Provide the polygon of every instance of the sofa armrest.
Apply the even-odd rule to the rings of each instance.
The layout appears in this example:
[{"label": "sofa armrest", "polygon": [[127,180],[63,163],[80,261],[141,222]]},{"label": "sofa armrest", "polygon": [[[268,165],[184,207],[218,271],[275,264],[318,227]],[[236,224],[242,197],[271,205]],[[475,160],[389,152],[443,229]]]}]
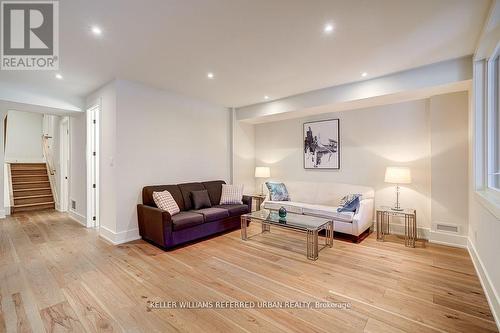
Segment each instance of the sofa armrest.
[{"label": "sofa armrest", "polygon": [[155,207],[147,206],[148,205],[138,204],[137,207],[139,230],[139,232],[142,238],[150,241],[162,247],[166,246],[166,235],[170,235],[173,229],[171,216],[168,212]]},{"label": "sofa armrest", "polygon": [[365,199],[360,201],[360,206],[357,213],[353,216],[353,235],[358,236],[373,225],[374,201],[373,199]]},{"label": "sofa armrest", "polygon": [[249,210],[248,211],[248,212],[252,212],[252,202],[253,200],[251,196],[243,195],[243,196],[242,200],[243,204],[247,205]]}]

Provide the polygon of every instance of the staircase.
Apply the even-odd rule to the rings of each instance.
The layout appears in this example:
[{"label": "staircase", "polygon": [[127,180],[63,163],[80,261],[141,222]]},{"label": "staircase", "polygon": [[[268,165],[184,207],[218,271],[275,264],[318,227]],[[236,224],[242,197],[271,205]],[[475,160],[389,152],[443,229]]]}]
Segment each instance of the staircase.
[{"label": "staircase", "polygon": [[48,176],[47,167],[45,163],[11,163],[10,167],[12,190],[13,205],[11,207],[11,213],[15,213],[27,211],[31,211],[55,208],[55,203]]}]

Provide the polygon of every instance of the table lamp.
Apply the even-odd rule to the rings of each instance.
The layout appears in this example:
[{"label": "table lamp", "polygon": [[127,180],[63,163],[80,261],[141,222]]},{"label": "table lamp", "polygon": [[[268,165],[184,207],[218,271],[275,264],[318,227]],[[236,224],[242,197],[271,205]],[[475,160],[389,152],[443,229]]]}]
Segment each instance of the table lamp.
[{"label": "table lamp", "polygon": [[404,210],[400,207],[399,199],[400,189],[400,184],[409,184],[412,182],[410,169],[407,167],[387,167],[385,174],[385,182],[387,183],[396,184],[396,204],[392,209],[396,211],[400,211]]},{"label": "table lamp", "polygon": [[[270,176],[270,168],[268,167],[256,167],[255,170],[255,178],[263,178],[261,179],[269,178]],[[262,195],[264,194],[263,189],[263,184],[264,183],[260,184],[261,192],[260,194]]]}]

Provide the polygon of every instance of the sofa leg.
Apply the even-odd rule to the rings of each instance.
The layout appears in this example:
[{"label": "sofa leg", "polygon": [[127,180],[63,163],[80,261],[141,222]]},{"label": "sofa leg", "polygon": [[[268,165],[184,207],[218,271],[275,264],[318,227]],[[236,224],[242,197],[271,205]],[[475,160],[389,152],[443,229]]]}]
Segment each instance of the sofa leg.
[{"label": "sofa leg", "polygon": [[358,244],[360,241],[360,237],[358,236],[351,236],[351,242],[354,243]]}]

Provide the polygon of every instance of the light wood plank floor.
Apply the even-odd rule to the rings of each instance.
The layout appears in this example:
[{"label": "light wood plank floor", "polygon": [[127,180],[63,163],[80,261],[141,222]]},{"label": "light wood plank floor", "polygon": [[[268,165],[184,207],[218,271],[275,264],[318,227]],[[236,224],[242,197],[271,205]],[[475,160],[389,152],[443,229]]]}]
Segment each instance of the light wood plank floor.
[{"label": "light wood plank floor", "polygon": [[[87,230],[60,212],[39,212],[16,215],[0,221],[0,332],[56,332],[71,331],[84,332],[141,331],[182,332],[469,332],[497,332],[490,310],[468,254],[465,250],[423,243],[414,249],[405,248],[396,236],[384,243],[376,242],[373,234],[359,245],[335,240],[333,248],[321,251],[318,262],[305,259],[303,235],[287,231],[285,238],[278,230],[272,229],[271,233],[255,237],[246,242],[241,241],[239,230],[166,253],[142,240],[115,247],[99,238],[94,230]],[[161,310],[147,308],[147,301],[325,301],[350,302],[352,309],[231,309]],[[259,224],[254,224],[249,231],[259,232]]]}]

